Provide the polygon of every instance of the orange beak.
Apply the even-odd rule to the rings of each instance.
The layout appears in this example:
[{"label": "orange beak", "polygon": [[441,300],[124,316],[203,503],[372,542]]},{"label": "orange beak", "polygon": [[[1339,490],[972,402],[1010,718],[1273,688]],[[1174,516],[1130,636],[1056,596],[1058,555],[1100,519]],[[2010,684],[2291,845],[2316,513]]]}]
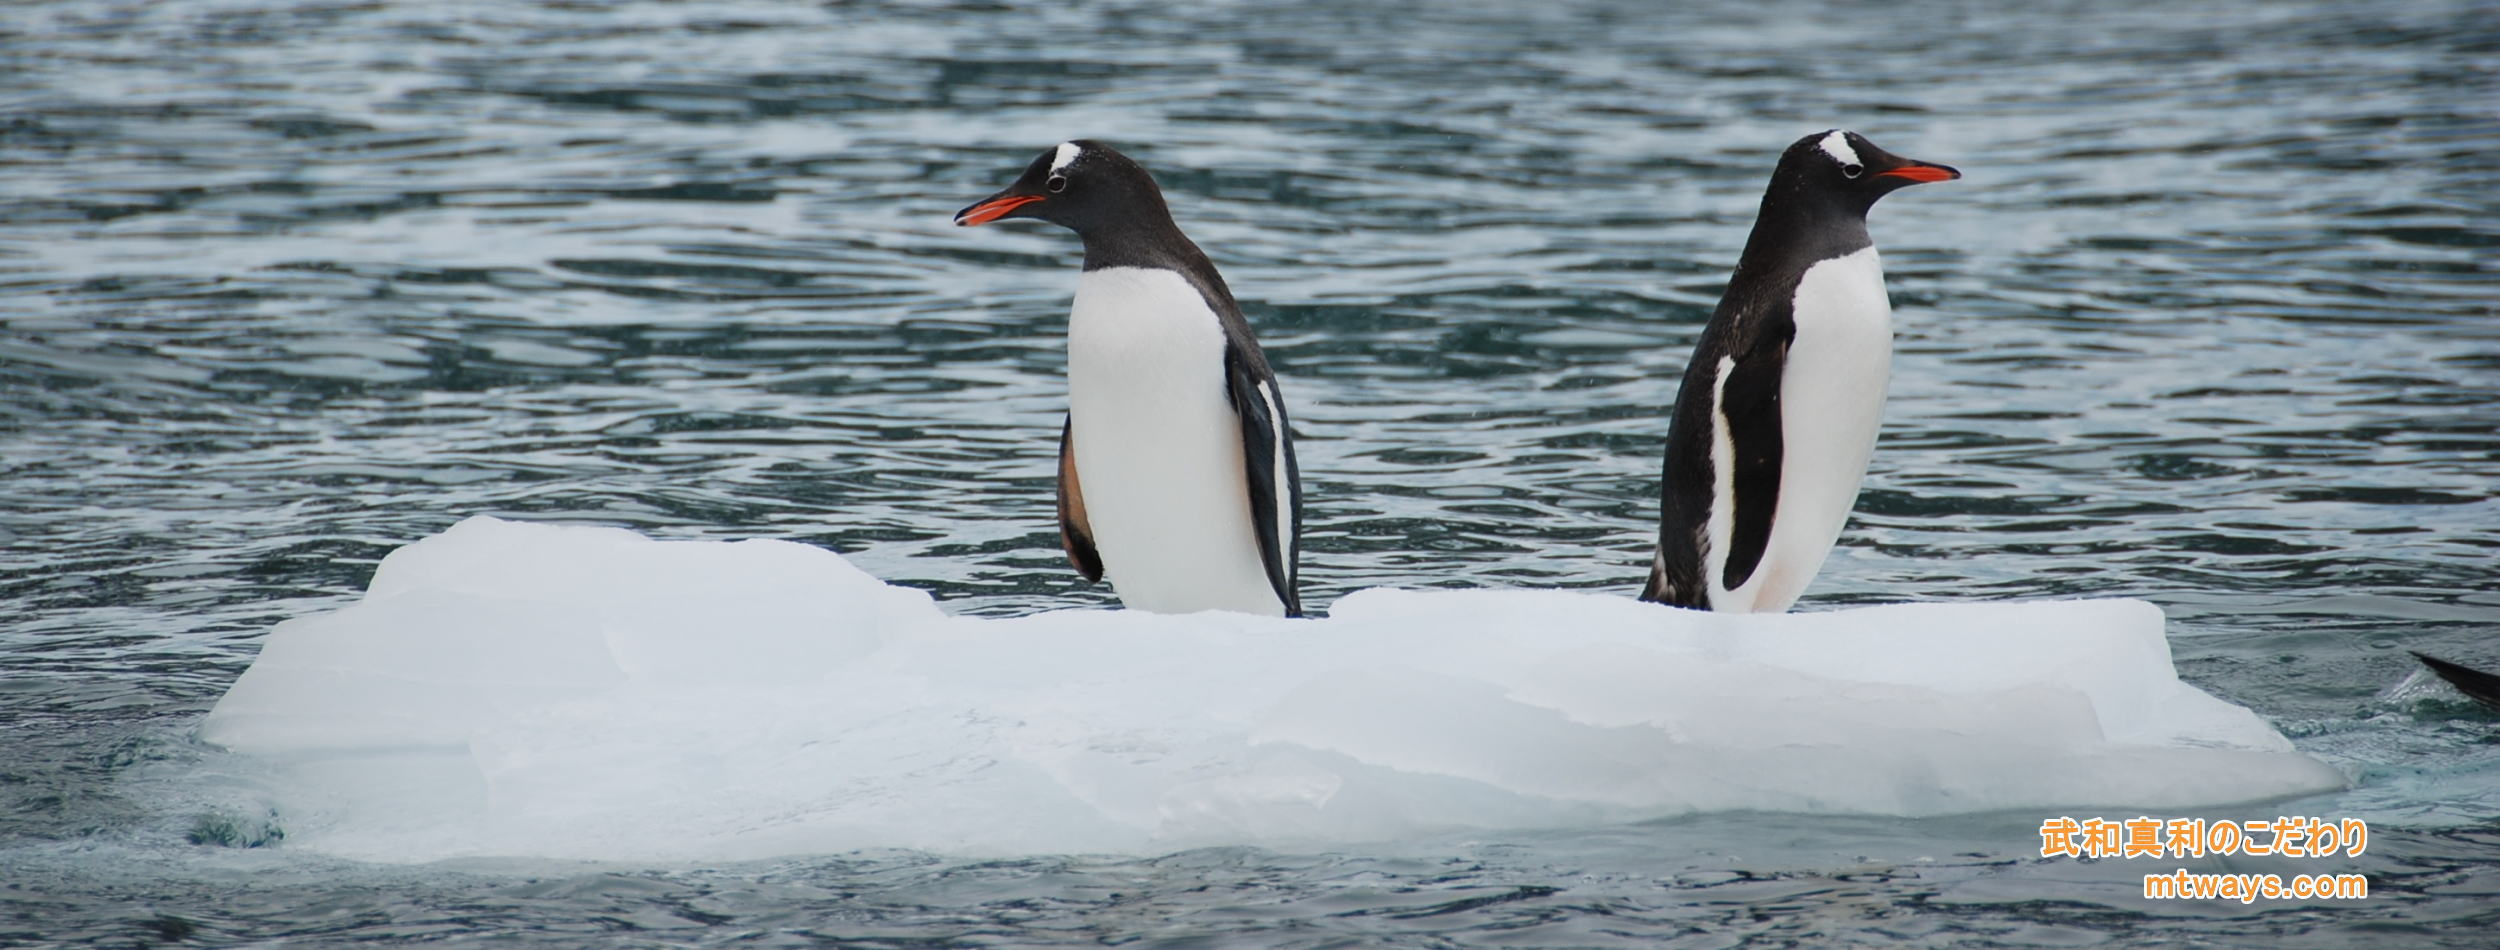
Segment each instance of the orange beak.
[{"label": "orange beak", "polygon": [[1880,173],[1877,177],[1899,177],[1915,182],[1923,183],[1957,179],[1961,177],[1959,172],[1952,167],[1920,163],[1912,163]]},{"label": "orange beak", "polygon": [[975,226],[995,220],[1025,205],[1043,200],[1043,195],[1010,195],[991,199],[964,210],[957,215],[955,223],[960,226]]}]

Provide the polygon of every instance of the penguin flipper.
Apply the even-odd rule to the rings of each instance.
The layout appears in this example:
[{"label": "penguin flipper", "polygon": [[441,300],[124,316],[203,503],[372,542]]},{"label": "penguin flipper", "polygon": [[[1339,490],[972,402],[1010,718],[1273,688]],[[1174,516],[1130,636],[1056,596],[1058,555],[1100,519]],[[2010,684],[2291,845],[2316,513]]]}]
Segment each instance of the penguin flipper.
[{"label": "penguin flipper", "polygon": [[1780,489],[1784,441],[1779,397],[1788,349],[1786,339],[1768,340],[1734,362],[1722,387],[1717,411],[1723,415],[1733,453],[1733,520],[1720,587],[1731,591],[1744,585],[1760,565],[1769,543]]},{"label": "penguin flipper", "polygon": [[1072,418],[1064,422],[1058,467],[1057,508],[1061,540],[1068,560],[1087,582],[1099,582],[1103,573],[1102,563],[1093,541],[1073,455]]},{"label": "penguin flipper", "polygon": [[[1704,552],[1708,544],[1708,505],[1695,512],[1685,496],[1692,484],[1708,491],[1708,446],[1688,444],[1687,425],[1680,420],[1671,427],[1662,486],[1661,527],[1650,570],[1638,599],[1675,607],[1702,610],[1710,609]],[[1682,470],[1691,466],[1678,463],[1699,462],[1700,474]]]},{"label": "penguin flipper", "polygon": [[2500,676],[2429,656],[2418,652],[2412,652],[2416,658],[2435,673],[2465,695],[2487,706],[2500,710]]},{"label": "penguin flipper", "polygon": [[1288,617],[1299,617],[1297,553],[1302,504],[1298,468],[1291,442],[1289,423],[1272,376],[1259,355],[1235,342],[1228,344],[1225,359],[1227,397],[1240,421],[1244,452],[1245,478],[1254,528],[1267,578]]},{"label": "penguin flipper", "polygon": [[1708,358],[1709,346],[1699,346],[1680,383],[1670,419],[1660,481],[1660,528],[1648,578],[1639,596],[1640,600],[1688,609],[1711,610],[1706,579],[1711,497],[1716,490],[1712,454],[1713,415],[1717,410],[1706,395],[1714,391],[1718,366]]}]

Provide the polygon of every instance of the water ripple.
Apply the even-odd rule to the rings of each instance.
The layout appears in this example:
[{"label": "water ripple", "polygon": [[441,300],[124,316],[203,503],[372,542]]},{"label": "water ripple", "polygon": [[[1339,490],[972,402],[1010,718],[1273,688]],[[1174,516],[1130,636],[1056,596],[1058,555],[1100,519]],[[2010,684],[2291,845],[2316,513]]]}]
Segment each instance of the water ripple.
[{"label": "water ripple", "polygon": [[[1665,405],[1751,219],[1768,156],[1799,133],[1842,123],[1971,177],[1890,200],[1873,215],[1899,312],[1895,391],[1859,515],[1806,604],[2098,594],[2149,597],[2171,609],[2185,675],[2284,723],[2319,722],[2313,747],[2366,774],[2421,751],[2470,777],[2479,741],[2372,705],[2411,665],[2398,647],[2484,657],[2500,566],[2500,224],[2500,18],[2478,3],[1884,5],[1837,16],[1815,4],[1496,4],[1437,10],[1310,3],[584,4],[201,1],[183,4],[34,2],[0,12],[0,164],[0,391],[0,651],[18,751],[0,755],[10,833],[53,839],[147,820],[99,777],[215,699],[273,621],[339,603],[390,548],[474,513],[633,526],[665,537],[783,537],[832,547],[961,611],[1000,614],[1110,601],[1061,565],[1048,512],[1075,242],[1041,227],[954,229],[947,218],[1050,142],[1081,134],[1116,140],[1150,164],[1257,324],[1295,411],[1310,502],[1306,603],[1370,585],[1633,588],[1648,554]],[[1397,859],[1214,855],[1072,870],[886,863],[632,879],[556,876],[544,892],[460,883],[412,906],[351,889],[321,897],[348,915],[326,925],[262,907],[147,932],[414,938],[609,914],[649,934],[736,922],[798,941],[817,881],[901,880],[861,921],[1044,943],[1119,918],[1197,933],[1324,919],[1328,933],[1587,943],[1712,931],[1784,939],[1881,922],[1896,942],[2053,941],[2083,928],[2257,939],[2233,922],[2150,922],[2135,910],[1984,909],[1993,865],[1835,873],[1827,863],[1574,877],[1527,870],[1586,843],[1529,843],[1472,878]],[[2394,857],[2385,914],[2466,920],[2430,893],[2449,879]],[[129,935],[143,886],[121,882],[69,914],[96,940]],[[2416,849],[2496,853],[2416,831]],[[1232,897],[1174,897],[1190,881]]]}]

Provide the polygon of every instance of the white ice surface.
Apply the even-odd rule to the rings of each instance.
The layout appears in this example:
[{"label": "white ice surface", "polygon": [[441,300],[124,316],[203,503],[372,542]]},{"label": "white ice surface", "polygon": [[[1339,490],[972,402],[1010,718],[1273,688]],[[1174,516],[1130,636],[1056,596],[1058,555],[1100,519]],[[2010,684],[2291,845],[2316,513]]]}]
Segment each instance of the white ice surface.
[{"label": "white ice surface", "polygon": [[1004,620],[944,616],[922,592],[885,585],[829,551],[786,542],[655,542],[626,531],[472,519],[388,556],[360,604],[282,625],[201,727],[202,737],[260,762],[292,847],[389,862],[481,855],[714,860],[891,846],[973,854],[1151,851],[1209,844],[1326,845],[1463,829],[1587,824],[1728,809],[1904,815],[2085,806],[2181,809],[2341,788],[2341,774],[2301,754],[2257,716],[2176,680],[2157,607],[2128,600],[1890,606],[1790,615],[1716,616],[1566,591],[1361,591],[1335,603],[1327,620],[1069,610]]}]

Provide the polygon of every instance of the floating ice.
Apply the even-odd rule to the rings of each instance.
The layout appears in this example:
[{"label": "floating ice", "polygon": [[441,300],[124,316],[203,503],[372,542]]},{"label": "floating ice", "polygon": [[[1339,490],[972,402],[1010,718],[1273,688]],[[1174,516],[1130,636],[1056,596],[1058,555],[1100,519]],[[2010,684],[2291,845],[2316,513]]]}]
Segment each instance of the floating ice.
[{"label": "floating ice", "polygon": [[290,846],[383,861],[507,854],[616,859],[728,859],[887,846],[979,854],[1158,850],[1219,843],[1319,845],[1459,829],[1583,824],[1727,809],[1907,815],[2098,806],[2169,810],[2338,789],[2341,775],[2303,755],[2255,715],[2176,680],[2157,607],[2131,600],[1898,606],[1731,618],[1564,591],[1364,591],[1339,600],[1324,621],[1070,610],[1004,620],[945,616],[923,593],[882,584],[831,552],[787,542],[655,542],[622,530],[471,520],[389,555],[360,604],[282,625],[200,728],[203,738],[265,762]]}]

